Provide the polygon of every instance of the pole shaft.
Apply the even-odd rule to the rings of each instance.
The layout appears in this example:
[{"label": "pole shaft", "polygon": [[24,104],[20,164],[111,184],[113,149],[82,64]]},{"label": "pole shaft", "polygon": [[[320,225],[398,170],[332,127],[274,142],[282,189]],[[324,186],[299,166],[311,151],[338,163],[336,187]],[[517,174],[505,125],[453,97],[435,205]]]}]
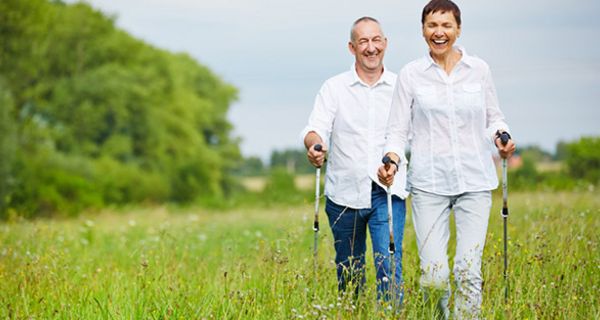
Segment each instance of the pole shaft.
[{"label": "pole shaft", "polygon": [[392,196],[391,191],[389,186],[387,189],[387,202],[388,216],[388,220],[390,236],[390,253],[394,254],[393,253],[395,248],[393,230],[392,200]]},{"label": "pole shaft", "polygon": [[393,305],[395,305],[396,275],[396,269],[394,257],[395,249],[395,245],[393,229],[393,221],[392,198],[391,187],[388,186],[386,192],[387,190],[387,200],[388,220],[390,239],[389,247],[390,259],[390,264],[391,282],[389,287],[390,289],[390,297],[392,297]]},{"label": "pole shaft", "polygon": [[314,252],[313,252],[315,259],[315,264],[316,262],[318,244],[318,240],[319,224],[318,217],[319,213],[320,183],[320,168],[316,168],[315,195],[315,201],[314,222],[313,226],[314,234]]},{"label": "pole shaft", "polygon": [[507,171],[507,160],[503,158],[502,163],[502,178],[503,200],[503,205],[501,214],[503,218],[503,225],[504,259],[504,270],[505,294],[505,305],[508,300],[508,292],[509,288],[508,279],[508,267],[507,246],[508,238],[507,231],[508,207],[508,190],[507,186],[508,182]]},{"label": "pole shaft", "polygon": [[507,272],[508,268],[507,251],[507,217],[503,217],[504,227],[504,271],[505,291],[505,303],[507,302],[508,298],[508,277]]},{"label": "pole shaft", "polygon": [[[396,307],[396,270],[394,257],[395,249],[393,226],[392,194],[391,186],[387,186],[386,190],[387,196],[388,223],[389,227],[389,241],[390,267],[391,279],[389,289],[390,296],[392,300],[392,305]],[[390,164],[393,163],[389,156],[385,155],[382,160],[385,170],[389,170]]]},{"label": "pole shaft", "polygon": [[503,200],[503,208],[507,208],[508,193],[507,182],[508,179],[507,174],[507,160],[503,158],[502,163],[502,176],[503,174],[502,180]]}]

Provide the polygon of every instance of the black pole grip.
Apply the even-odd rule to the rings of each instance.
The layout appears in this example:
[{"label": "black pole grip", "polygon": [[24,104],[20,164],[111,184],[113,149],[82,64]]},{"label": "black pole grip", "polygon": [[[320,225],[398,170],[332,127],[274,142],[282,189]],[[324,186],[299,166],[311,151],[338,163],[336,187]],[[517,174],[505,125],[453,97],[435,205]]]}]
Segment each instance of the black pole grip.
[{"label": "black pole grip", "polygon": [[506,145],[511,138],[510,134],[507,132],[498,132],[497,135],[500,138],[501,142],[502,145]]},{"label": "black pole grip", "polygon": [[393,254],[395,251],[395,243],[391,242],[389,246],[389,252]]},{"label": "black pole grip", "polygon": [[315,231],[319,231],[319,223],[318,221],[314,221],[313,230]]},{"label": "black pole grip", "polygon": [[503,217],[508,217],[509,213],[509,211],[507,207],[503,207],[502,210],[501,214],[502,214]]},{"label": "black pole grip", "polygon": [[508,143],[509,138],[508,133],[504,132],[505,133],[502,133],[500,137],[501,141],[502,144],[505,145]]},{"label": "black pole grip", "polygon": [[382,158],[382,162],[384,165],[386,170],[388,170],[391,162],[392,161],[390,157],[386,155]]},{"label": "black pole grip", "polygon": [[316,151],[320,151],[318,152],[322,151],[322,146],[321,144],[317,144],[314,146],[314,150]]}]

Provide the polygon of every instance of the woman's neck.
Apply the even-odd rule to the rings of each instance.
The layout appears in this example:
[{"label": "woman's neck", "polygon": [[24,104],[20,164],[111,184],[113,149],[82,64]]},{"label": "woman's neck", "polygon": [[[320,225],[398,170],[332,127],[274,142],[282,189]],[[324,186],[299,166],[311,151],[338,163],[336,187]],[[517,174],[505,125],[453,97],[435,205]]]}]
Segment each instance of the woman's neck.
[{"label": "woman's neck", "polygon": [[460,60],[462,56],[462,52],[454,48],[444,55],[435,55],[431,54],[432,59],[449,75],[453,69]]}]

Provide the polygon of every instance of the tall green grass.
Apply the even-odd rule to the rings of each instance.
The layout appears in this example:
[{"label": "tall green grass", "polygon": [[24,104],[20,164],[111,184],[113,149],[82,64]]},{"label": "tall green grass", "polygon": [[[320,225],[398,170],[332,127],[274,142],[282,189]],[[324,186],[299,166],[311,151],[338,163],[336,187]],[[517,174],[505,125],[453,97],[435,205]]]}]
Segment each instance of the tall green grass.
[{"label": "tall green grass", "polygon": [[[332,237],[326,222],[321,229],[317,271],[313,270],[312,241],[312,204],[308,202],[302,205],[273,208],[226,211],[147,209],[113,212],[67,220],[11,221],[0,225],[0,318],[25,319],[309,319],[431,318],[430,310],[423,306],[418,283],[418,259],[413,228],[409,215],[405,235],[404,250],[405,304],[397,316],[376,302],[372,260],[369,252],[366,290],[358,299],[337,295]],[[484,316],[489,319],[600,319],[600,254],[598,249],[600,224],[600,192],[591,190],[573,193],[514,193],[510,194],[509,243],[510,298],[504,303],[502,228],[498,197],[494,202],[484,256]]]}]

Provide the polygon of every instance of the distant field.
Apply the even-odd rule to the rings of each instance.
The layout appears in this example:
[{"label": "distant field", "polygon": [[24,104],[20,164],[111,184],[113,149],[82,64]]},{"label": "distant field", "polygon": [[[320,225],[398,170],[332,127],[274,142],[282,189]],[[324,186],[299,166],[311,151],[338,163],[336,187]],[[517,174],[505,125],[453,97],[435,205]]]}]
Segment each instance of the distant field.
[{"label": "distant field", "polygon": [[[312,240],[312,203],[301,206],[221,212],[198,209],[170,211],[165,208],[119,212],[107,212],[71,220],[43,220],[0,223],[0,319],[11,319],[351,319],[392,318],[391,314],[376,304],[371,261],[369,256],[368,289],[358,301],[337,297],[331,233],[325,221],[319,239],[318,274],[313,273]],[[484,256],[484,316],[488,319],[600,319],[600,261],[600,191],[564,193],[512,193],[509,198],[511,211],[509,230],[510,301],[504,305],[504,284],[502,274],[502,222],[499,212],[499,201],[495,198]],[[414,233],[409,216],[404,246],[405,305],[400,314],[401,319],[428,319],[431,315],[422,305],[418,286],[417,257]]]},{"label": "distant field", "polygon": [[259,192],[263,190],[265,188],[266,182],[266,178],[262,176],[256,176],[254,177],[244,177],[240,178],[241,183],[243,187],[249,191],[255,192]]},{"label": "distant field", "polygon": [[540,171],[544,172],[549,171],[557,171],[561,170],[565,166],[562,162],[554,161],[552,162],[542,162],[536,163],[536,168]]},{"label": "distant field", "polygon": [[[261,191],[265,188],[266,182],[266,178],[262,176],[255,177],[247,177],[241,178],[241,183],[246,189],[250,191],[257,192]],[[315,174],[305,174],[301,175],[295,175],[295,184],[298,189],[303,190],[308,190],[315,187]],[[323,180],[323,176],[321,179]]]}]

